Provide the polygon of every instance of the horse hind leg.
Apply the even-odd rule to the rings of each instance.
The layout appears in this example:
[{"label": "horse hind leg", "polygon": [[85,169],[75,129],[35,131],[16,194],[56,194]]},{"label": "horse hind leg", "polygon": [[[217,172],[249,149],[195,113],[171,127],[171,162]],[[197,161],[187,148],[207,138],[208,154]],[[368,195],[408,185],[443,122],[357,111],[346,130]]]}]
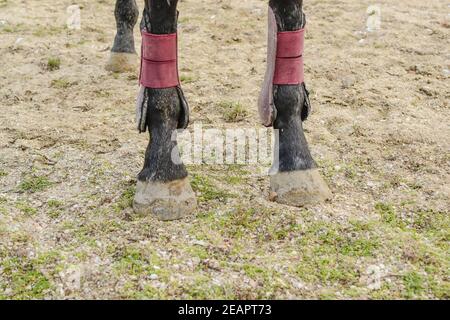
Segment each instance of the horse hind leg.
[{"label": "horse hind leg", "polygon": [[133,31],[139,16],[139,11],[135,0],[117,0],[115,8],[115,18],[117,27],[117,31],[109,59],[106,65],[106,70],[114,72],[121,72],[136,71],[138,67],[138,57],[136,53]]},{"label": "horse hind leg", "polygon": [[[290,81],[277,81],[270,90],[272,90],[273,102],[277,112],[271,112],[265,108],[261,108],[264,122],[267,126],[273,120],[272,124],[279,134],[276,145],[275,152],[276,157],[272,169],[270,180],[272,194],[277,202],[293,206],[303,206],[322,202],[331,198],[332,194],[319,172],[316,163],[311,155],[303,128],[303,121],[307,118],[310,108],[309,104],[308,93],[301,76],[298,80],[298,84],[286,83]],[[305,24],[305,17],[303,13],[301,0],[269,0],[271,10],[268,14],[273,14],[272,21],[273,28],[272,33],[281,32],[294,32],[304,28]],[[272,118],[268,117],[272,114]]]},{"label": "horse hind leg", "polygon": [[[164,61],[171,61],[176,50],[176,43],[167,40],[177,38],[173,36],[177,30],[177,8],[178,0],[147,0],[141,25],[143,31],[143,43],[142,58],[153,63],[142,63],[141,89],[137,101],[138,121],[139,131],[143,132],[148,130],[150,139],[145,156],[144,166],[138,176],[136,192],[133,204],[134,211],[137,215],[152,216],[164,221],[180,219],[193,213],[197,205],[195,195],[189,182],[188,173],[185,166],[179,157],[179,152],[175,134],[177,129],[187,128],[188,122],[189,108],[178,79],[178,74],[174,79],[174,69],[165,67],[166,72],[153,72],[158,66],[157,59],[169,59]],[[154,50],[144,50],[149,47]]]}]

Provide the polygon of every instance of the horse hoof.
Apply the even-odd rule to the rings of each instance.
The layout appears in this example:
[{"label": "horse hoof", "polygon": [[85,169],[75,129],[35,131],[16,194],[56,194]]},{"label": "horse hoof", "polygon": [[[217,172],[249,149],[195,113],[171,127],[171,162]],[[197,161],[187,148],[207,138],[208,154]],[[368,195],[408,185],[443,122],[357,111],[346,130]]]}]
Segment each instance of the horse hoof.
[{"label": "horse hoof", "polygon": [[270,180],[271,194],[276,194],[275,201],[279,203],[297,207],[321,203],[332,198],[332,194],[326,183],[321,176],[318,169],[310,169],[310,170],[286,172],[281,172],[271,175]]},{"label": "horse hoof", "polygon": [[184,178],[184,179],[166,182],[144,181],[146,182],[138,181],[136,193],[133,205],[134,212],[139,215],[153,215],[163,221],[177,220],[187,216],[193,213],[197,206],[195,195],[190,185],[188,178]]},{"label": "horse hoof", "polygon": [[128,72],[137,71],[138,67],[138,58],[137,54],[133,53],[127,53],[111,52],[109,60],[104,68],[108,71],[115,72]]}]

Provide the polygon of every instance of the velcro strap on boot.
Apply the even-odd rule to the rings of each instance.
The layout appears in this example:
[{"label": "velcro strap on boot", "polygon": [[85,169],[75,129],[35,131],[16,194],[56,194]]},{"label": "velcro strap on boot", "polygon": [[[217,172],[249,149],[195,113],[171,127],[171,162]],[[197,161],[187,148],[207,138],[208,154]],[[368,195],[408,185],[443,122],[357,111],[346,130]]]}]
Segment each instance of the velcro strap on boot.
[{"label": "velcro strap on boot", "polygon": [[303,60],[304,44],[304,35],[305,29],[301,29],[296,31],[280,32],[277,33],[277,48],[275,70],[273,80],[273,84],[278,85],[297,85],[304,82],[304,64]]},{"label": "velcro strap on boot", "polygon": [[177,46],[177,33],[169,34],[153,34],[143,31],[142,32],[141,66],[140,77],[140,83],[143,87],[158,89],[176,87],[180,84],[178,71]]}]

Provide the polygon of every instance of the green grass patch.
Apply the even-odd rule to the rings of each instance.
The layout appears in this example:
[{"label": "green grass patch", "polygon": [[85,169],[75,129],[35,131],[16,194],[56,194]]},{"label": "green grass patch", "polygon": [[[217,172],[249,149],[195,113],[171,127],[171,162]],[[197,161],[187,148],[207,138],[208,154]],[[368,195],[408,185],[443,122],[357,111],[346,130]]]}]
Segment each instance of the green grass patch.
[{"label": "green grass patch", "polygon": [[345,255],[356,257],[366,257],[373,256],[375,252],[380,246],[378,240],[366,239],[347,239],[340,244],[340,252]]},{"label": "green grass patch", "polygon": [[24,202],[17,202],[15,207],[25,214],[29,216],[32,216],[36,214],[37,213],[37,209],[32,207],[28,204]]},{"label": "green grass patch", "polygon": [[47,201],[47,204],[49,208],[61,208],[64,204],[64,202],[60,200],[55,199],[51,199]]},{"label": "green grass patch", "polygon": [[48,206],[47,215],[53,219],[54,219],[58,218],[61,214],[62,213],[61,209],[64,205],[64,202],[59,200],[53,199],[49,200],[48,199],[47,206]]},{"label": "green grass patch", "polygon": [[337,225],[333,223],[319,221],[307,224],[301,232],[298,242],[299,247],[302,248],[301,261],[294,269],[298,276],[305,282],[335,285],[345,286],[358,285],[361,271],[354,267],[360,261],[364,261],[364,258],[374,257],[378,256],[381,247],[381,239],[371,231],[374,227],[371,223],[367,223],[358,221],[353,221],[348,225]]},{"label": "green grass patch", "polygon": [[39,26],[35,26],[33,32],[33,36],[40,37],[46,37],[58,35],[62,33],[66,30],[66,26],[60,26],[42,25],[37,25]]},{"label": "green grass patch", "polygon": [[233,196],[232,194],[227,192],[223,190],[218,189],[207,177],[196,174],[194,174],[191,180],[191,184],[193,188],[198,194],[197,198],[199,202],[207,202],[216,200],[220,200],[222,201]]},{"label": "green grass patch", "polygon": [[262,220],[260,215],[258,215],[255,208],[237,207],[230,212],[219,217],[216,222],[214,227],[226,237],[231,237],[237,239],[241,239],[247,235],[251,235],[252,231],[256,230],[256,228],[262,224]]},{"label": "green grass patch", "polygon": [[128,281],[124,286],[123,291],[125,299],[140,300],[167,300],[168,298],[167,293],[166,295],[166,290],[154,287],[150,285],[145,285],[143,290],[140,285],[134,282]]},{"label": "green grass patch", "polygon": [[[13,292],[5,298],[18,300],[39,299],[43,299],[47,293],[53,290],[53,286],[50,278],[48,278],[58,271],[56,269],[56,264],[59,259],[59,255],[54,252],[47,252],[49,253],[40,254],[36,259],[28,259],[23,257],[9,256],[8,255],[1,257],[0,264],[2,271],[2,277],[7,281],[0,283],[0,288],[4,289],[8,288]],[[43,268],[54,271],[45,274],[41,271]]]},{"label": "green grass patch", "polygon": [[248,112],[244,106],[241,103],[237,102],[222,102],[218,104],[220,105],[219,106],[222,110],[223,117],[226,122],[239,122],[243,120],[248,116]]},{"label": "green grass patch", "polygon": [[59,78],[61,79],[56,79],[51,81],[51,87],[58,89],[66,89],[77,84],[77,82],[72,82],[64,78]]},{"label": "green grass patch", "polygon": [[[20,24],[10,25],[8,24],[0,28],[0,31],[7,33],[16,33],[21,32],[25,30],[24,24],[22,23],[18,23]],[[0,2],[0,7],[4,7],[3,6]]]},{"label": "green grass patch", "polygon": [[151,274],[155,274],[162,279],[164,279],[168,277],[163,268],[155,268],[155,266],[159,266],[161,262],[157,254],[151,251],[143,249],[143,248],[125,247],[118,254],[117,260],[114,264],[115,271],[119,274],[125,274],[135,276],[148,276]]},{"label": "green grass patch", "polygon": [[445,212],[441,212],[432,210],[419,210],[414,213],[412,226],[418,231],[425,232],[442,231],[447,230],[447,234],[450,228],[450,214]]},{"label": "green grass patch", "polygon": [[409,272],[403,276],[403,283],[405,287],[405,297],[409,299],[414,298],[416,298],[422,295],[424,291],[424,280],[422,276],[415,272]]},{"label": "green grass patch", "polygon": [[33,193],[43,191],[53,185],[53,184],[47,177],[43,176],[38,176],[34,175],[26,178],[19,184],[19,189],[22,191],[27,192],[31,192]]},{"label": "green grass patch", "polygon": [[242,269],[248,277],[249,277],[254,280],[256,280],[261,277],[264,277],[265,274],[267,274],[267,270],[263,269],[262,267],[251,264],[244,264],[242,267]]},{"label": "green grass patch", "polygon": [[375,210],[379,213],[382,222],[394,227],[397,227],[404,228],[405,226],[403,222],[398,216],[395,209],[392,205],[383,203],[377,203],[375,206]]},{"label": "green grass patch", "polygon": [[225,288],[221,286],[212,283],[211,279],[209,277],[202,275],[198,275],[193,281],[183,287],[181,294],[188,299],[200,300],[211,299],[211,297],[215,297],[217,299],[232,299],[234,296],[227,292]]},{"label": "green grass patch", "polygon": [[235,185],[239,185],[243,184],[244,181],[245,183],[245,179],[241,176],[232,175],[228,175],[224,177],[224,178],[227,183],[228,184]]},{"label": "green grass patch", "polygon": [[195,77],[186,75],[181,75],[180,80],[183,84],[188,84],[192,83],[196,81]]},{"label": "green grass patch", "polygon": [[61,65],[61,59],[57,57],[50,57],[47,62],[47,70],[52,71],[59,70]]},{"label": "green grass patch", "polygon": [[314,251],[304,256],[301,263],[297,265],[296,272],[297,274],[302,280],[315,283],[320,283],[335,284],[348,286],[357,284],[359,280],[359,274],[357,270],[355,270],[354,263],[357,262],[352,259],[345,259],[341,257],[333,255],[329,255],[322,253],[318,253]]},{"label": "green grass patch", "polygon": [[126,189],[123,192],[119,198],[115,206],[117,212],[118,211],[119,212],[128,208],[132,207],[134,198],[136,192],[136,188],[133,184],[133,186],[130,186]]}]

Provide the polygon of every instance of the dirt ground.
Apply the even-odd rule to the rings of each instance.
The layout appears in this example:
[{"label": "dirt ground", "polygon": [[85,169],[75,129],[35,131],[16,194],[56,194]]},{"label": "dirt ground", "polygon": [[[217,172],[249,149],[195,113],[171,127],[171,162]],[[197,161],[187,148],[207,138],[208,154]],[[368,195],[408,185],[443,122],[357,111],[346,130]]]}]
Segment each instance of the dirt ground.
[{"label": "dirt ground", "polygon": [[[366,33],[367,7],[375,3],[366,0],[304,1],[307,15],[306,75],[314,110],[305,127],[311,149],[335,195],[330,203],[300,209],[281,205],[268,201],[268,178],[257,175],[253,166],[188,166],[199,203],[197,214],[182,221],[163,223],[151,217],[130,218],[130,206],[148,137],[135,131],[134,104],[137,91],[137,73],[114,74],[104,69],[115,32],[114,0],[75,2],[82,6],[82,29],[78,31],[65,28],[66,9],[73,1],[0,0],[0,299],[25,298],[117,298],[121,299],[144,298],[207,298],[402,299],[448,299],[450,295],[449,276],[449,146],[449,9],[447,0],[378,0],[382,15],[381,31]],[[224,128],[240,126],[259,127],[256,102],[265,67],[267,2],[262,0],[184,0],[180,2],[180,62],[184,88],[192,109],[192,123]],[[224,105],[242,105],[244,118],[230,123]],[[136,47],[141,43],[136,29]]]}]

